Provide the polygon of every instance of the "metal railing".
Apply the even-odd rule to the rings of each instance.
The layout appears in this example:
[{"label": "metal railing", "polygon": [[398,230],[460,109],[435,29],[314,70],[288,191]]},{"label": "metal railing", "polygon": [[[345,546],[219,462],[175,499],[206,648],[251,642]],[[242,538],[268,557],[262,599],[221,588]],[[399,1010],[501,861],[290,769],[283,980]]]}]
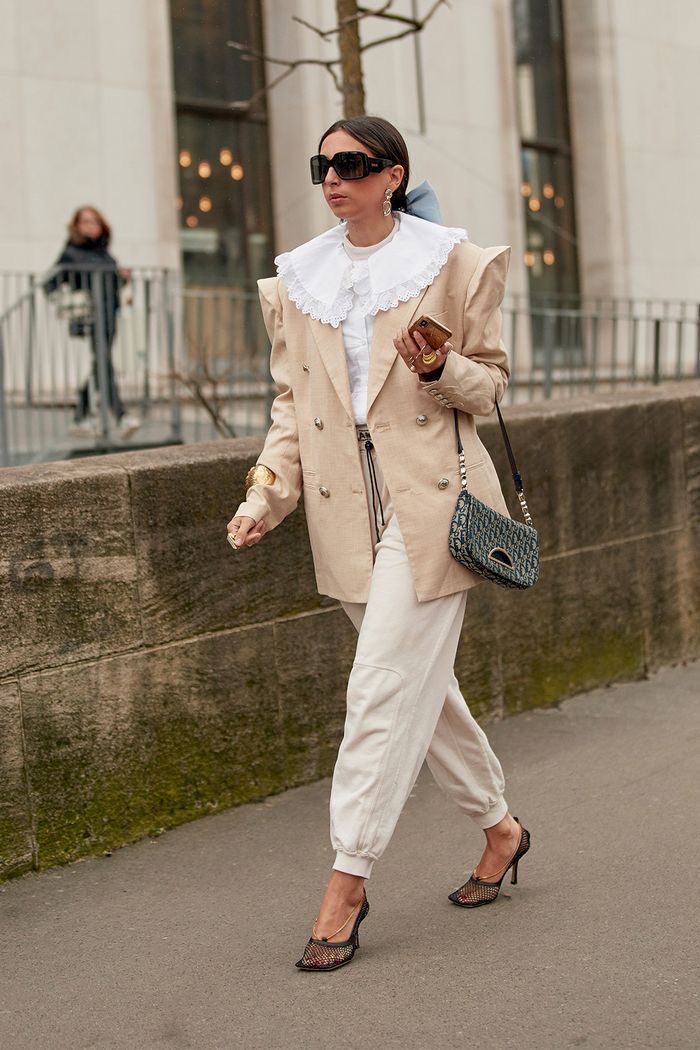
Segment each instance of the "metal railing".
[{"label": "metal railing", "polygon": [[510,297],[504,306],[503,339],[509,351],[512,373],[508,397],[515,402],[582,396],[589,393],[611,392],[617,389],[700,377],[700,303],[680,300],[629,299],[597,297],[553,296],[547,299],[530,300],[526,297]]},{"label": "metal railing", "polygon": [[[178,272],[152,269],[134,270],[127,285],[115,290],[113,273],[71,266],[71,272],[84,275],[56,282],[56,273],[41,275],[0,274],[0,466],[124,449],[265,433],[274,391],[269,374],[269,347],[256,294],[226,289],[183,288]],[[516,403],[610,391],[637,385],[700,377],[700,309],[697,303],[647,300],[562,298],[537,301],[510,296],[503,308],[503,337],[513,369],[507,399]],[[79,423],[75,417],[80,404],[87,414]],[[119,423],[120,401],[126,414]]]},{"label": "metal railing", "polygon": [[183,288],[178,272],[149,269],[133,271],[128,282],[114,293],[114,272],[70,265],[69,280],[59,270],[39,275],[0,274],[0,466],[59,459],[80,455],[260,433],[266,429],[273,392],[269,372],[269,347],[256,294],[228,290]]}]

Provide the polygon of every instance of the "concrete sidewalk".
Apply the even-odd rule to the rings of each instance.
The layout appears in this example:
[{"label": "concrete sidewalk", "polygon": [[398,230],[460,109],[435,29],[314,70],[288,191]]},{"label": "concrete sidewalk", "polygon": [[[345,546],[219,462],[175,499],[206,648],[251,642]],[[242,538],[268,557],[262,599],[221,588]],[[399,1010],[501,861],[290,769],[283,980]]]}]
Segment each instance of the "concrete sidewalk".
[{"label": "concrete sidewalk", "polygon": [[490,736],[507,772],[511,808],[532,831],[533,847],[520,866],[520,883],[491,906],[473,912],[454,908],[445,898],[478,859],[482,840],[423,774],[400,820],[392,845],[367,887],[373,911],[362,927],[362,947],[352,966],[328,975],[301,974],[291,966],[302,951],[331,859],[327,833],[327,781],[199,821],[118,851],[114,855],[31,876],[0,887],[0,1047],[4,1050],[231,1048],[262,1050],[433,1048],[696,1048],[700,1043],[697,920],[700,837],[697,832],[700,717],[700,663],[663,671],[648,681],[622,685],[565,701],[559,709],[527,713],[490,727]]}]

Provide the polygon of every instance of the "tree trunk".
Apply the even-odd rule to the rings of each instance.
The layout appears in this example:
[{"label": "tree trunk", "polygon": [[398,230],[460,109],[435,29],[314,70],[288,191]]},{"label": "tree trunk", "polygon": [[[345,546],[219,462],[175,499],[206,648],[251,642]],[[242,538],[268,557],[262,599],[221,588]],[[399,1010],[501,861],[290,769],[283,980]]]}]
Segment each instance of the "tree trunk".
[{"label": "tree trunk", "polygon": [[[345,118],[365,115],[365,103],[359,33],[357,18],[357,0],[336,0],[337,24],[342,27],[339,34],[339,48],[341,64],[341,74],[343,93],[343,109]],[[354,20],[346,22],[349,18]]]}]

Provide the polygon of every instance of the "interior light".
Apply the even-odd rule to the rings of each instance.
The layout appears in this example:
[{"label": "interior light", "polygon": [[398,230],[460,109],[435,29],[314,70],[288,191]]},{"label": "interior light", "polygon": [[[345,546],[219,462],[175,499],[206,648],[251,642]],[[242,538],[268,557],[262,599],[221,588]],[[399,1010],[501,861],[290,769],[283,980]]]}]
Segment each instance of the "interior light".
[{"label": "interior light", "polygon": [[206,161],[201,161],[198,166],[198,173],[201,178],[206,178],[210,177],[211,173],[211,165]]},{"label": "interior light", "polygon": [[188,215],[185,221],[187,226],[191,228],[198,226],[199,221],[198,217],[194,215]]},{"label": "interior light", "polygon": [[531,267],[534,266],[536,259],[535,253],[527,251],[524,255],[524,262],[527,267]]},{"label": "interior light", "polygon": [[241,181],[244,177],[244,171],[243,166],[237,163],[232,165],[230,172],[231,178],[237,181]]},{"label": "interior light", "polygon": [[199,200],[198,204],[201,211],[207,213],[211,211],[213,206],[210,198],[206,196],[202,196]]},{"label": "interior light", "polygon": [[542,192],[544,197],[548,199],[553,199],[555,195],[555,191],[554,186],[549,182],[543,183]]},{"label": "interior light", "polygon": [[528,205],[530,210],[534,212],[538,212],[541,208],[541,203],[539,199],[533,196],[530,200]]},{"label": "interior light", "polygon": [[531,184],[526,181],[522,181],[520,188],[520,192],[523,197],[530,197],[532,190]]},{"label": "interior light", "polygon": [[179,154],[179,163],[181,167],[185,168],[190,166],[192,162],[192,159],[190,151],[185,149],[182,149]]},{"label": "interior light", "polygon": [[220,163],[225,166],[231,165],[233,161],[233,155],[231,150],[227,148],[223,148],[220,150],[219,157]]},{"label": "interior light", "polygon": [[558,195],[554,199],[555,208],[556,207],[560,209],[565,206],[565,200],[562,196]]},{"label": "interior light", "polygon": [[555,253],[550,249],[546,249],[543,253],[543,260],[546,265],[550,266],[554,264],[555,260]]}]

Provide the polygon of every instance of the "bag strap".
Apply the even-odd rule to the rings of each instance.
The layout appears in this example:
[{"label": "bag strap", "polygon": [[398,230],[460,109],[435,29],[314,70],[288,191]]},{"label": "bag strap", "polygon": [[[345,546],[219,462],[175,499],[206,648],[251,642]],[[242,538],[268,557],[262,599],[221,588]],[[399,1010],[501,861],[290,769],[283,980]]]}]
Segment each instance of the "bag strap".
[{"label": "bag strap", "polygon": [[[496,409],[502,435],[510,465],[515,489],[526,524],[533,528],[533,522],[525,498],[522,478],[517,468],[513,451],[498,402],[496,402]],[[456,440],[460,469],[461,488],[467,491],[467,476],[464,453],[459,428],[458,410],[453,408]]]}]

